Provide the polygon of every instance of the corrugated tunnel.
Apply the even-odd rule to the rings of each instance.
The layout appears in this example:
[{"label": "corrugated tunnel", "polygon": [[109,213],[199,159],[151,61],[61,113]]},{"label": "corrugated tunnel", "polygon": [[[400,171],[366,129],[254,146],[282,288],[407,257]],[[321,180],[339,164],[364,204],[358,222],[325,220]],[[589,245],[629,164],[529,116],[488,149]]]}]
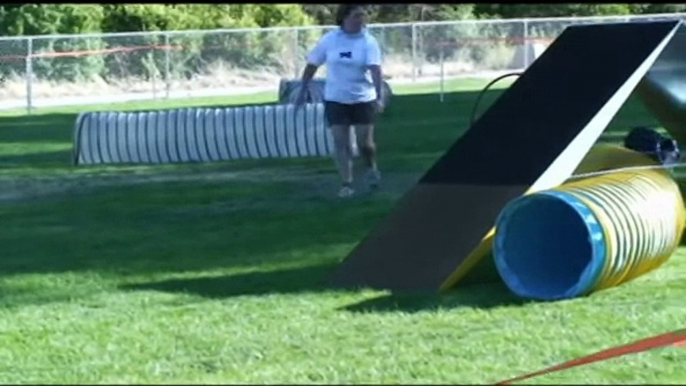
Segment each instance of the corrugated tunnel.
[{"label": "corrugated tunnel", "polygon": [[325,120],[323,103],[306,104],[301,111],[296,113],[293,105],[265,105],[225,108],[190,108],[154,111],[124,112],[90,112],[80,114],[76,121],[74,135],[74,160],[75,165],[94,164],[152,164],[219,161],[243,159],[309,157],[322,157],[331,156],[334,150],[333,141]]},{"label": "corrugated tunnel", "polygon": [[[493,248],[496,267],[505,284],[518,296],[539,300],[555,300],[572,298],[589,294],[595,291],[625,283],[659,267],[674,253],[679,244],[686,219],[682,196],[678,186],[666,169],[646,168],[660,164],[646,154],[619,147],[606,146],[596,149],[595,160],[604,160],[604,167],[615,166],[619,171],[569,181],[559,187],[529,194],[512,201],[502,211],[497,221]],[[642,165],[644,169],[620,169]],[[587,165],[586,169],[597,169]]]}]

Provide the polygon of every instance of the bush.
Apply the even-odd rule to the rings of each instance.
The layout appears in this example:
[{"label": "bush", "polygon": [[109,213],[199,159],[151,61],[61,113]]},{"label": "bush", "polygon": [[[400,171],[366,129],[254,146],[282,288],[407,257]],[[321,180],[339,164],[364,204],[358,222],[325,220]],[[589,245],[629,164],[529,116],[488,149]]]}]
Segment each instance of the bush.
[{"label": "bush", "polygon": [[306,13],[301,5],[293,4],[257,4],[255,6],[253,19],[262,28],[284,26],[296,26],[315,25],[315,20]]},{"label": "bush", "polygon": [[[168,31],[249,28],[288,25],[312,24],[312,19],[304,13],[299,5],[285,4],[230,4],[226,5],[212,4],[178,4],[172,5],[147,4],[143,5],[114,5],[106,6],[107,21],[106,30],[111,32],[136,31]],[[170,52],[171,72],[173,77],[187,78],[192,74],[200,72],[210,64],[220,61],[232,67],[253,68],[260,66],[278,66],[283,63],[279,55],[294,44],[288,44],[288,38],[282,33],[273,34],[260,31],[249,33],[242,32],[230,33],[223,32],[218,34],[195,32],[169,34],[169,43],[175,48]],[[167,53],[162,50],[153,52],[143,49],[140,53],[132,52],[110,60],[109,71],[112,75],[123,76],[130,75],[143,76],[154,71],[163,71]],[[132,45],[163,45],[164,37],[153,37],[129,39]],[[119,39],[122,45],[124,39]]]},{"label": "bush", "polygon": [[569,17],[594,16],[623,15],[628,15],[637,10],[642,9],[641,5],[617,4],[585,4],[582,3],[578,4],[477,4],[475,7],[475,14],[478,18],[483,16],[505,18],[528,18],[551,17]]},{"label": "bush", "polygon": [[[447,25],[425,26],[421,27],[418,32],[419,39],[418,46],[419,51],[424,53],[426,60],[430,62],[437,62],[442,54],[445,59],[452,58],[460,49],[463,44],[462,42],[481,37],[477,34],[479,29],[476,24],[470,23],[455,25]],[[473,4],[467,4],[451,5],[444,4],[440,5],[432,5],[423,12],[424,16],[430,19],[439,21],[448,20],[466,20],[473,19]]]},{"label": "bush", "polygon": [[672,13],[681,13],[686,12],[686,4],[642,4],[641,13],[649,14]]},{"label": "bush", "polygon": [[[1,26],[6,35],[40,35],[79,34],[99,32],[103,23],[104,17],[103,9],[100,5],[52,4],[27,4],[19,6],[4,6],[3,11],[4,15]],[[34,71],[37,77],[56,81],[63,80],[71,81],[90,78],[102,72],[104,68],[104,61],[101,55],[62,56],[53,54],[98,50],[103,48],[98,39],[47,39],[38,38],[33,41],[33,54],[46,57],[35,58],[32,63]],[[15,71],[20,74],[25,74],[25,71]]]},{"label": "bush", "polygon": [[[192,34],[194,33],[170,34],[170,44],[176,47],[167,56],[165,35],[134,35],[109,37],[105,39],[88,37],[76,38],[35,39],[33,53],[44,56],[33,60],[34,71],[40,78],[73,81],[87,79],[95,75],[118,78],[135,77],[148,79],[164,72],[169,56],[173,74],[187,76],[200,70],[209,62],[222,61],[233,67],[252,68],[260,66],[283,67],[282,56],[292,50],[295,40],[282,33],[266,33],[261,31],[253,33]],[[98,5],[54,4],[27,4],[19,6],[9,5],[0,7],[0,29],[8,36],[27,35],[82,34],[91,32],[137,32],[248,28],[313,24],[313,19],[305,13],[299,4],[231,4],[227,5],[205,4],[124,4]],[[25,41],[8,41],[2,44],[8,60],[3,60],[2,75],[24,74],[26,66],[19,58],[27,53]],[[53,52],[94,51],[91,55],[53,57]],[[116,50],[106,54],[96,52],[106,48]],[[121,47],[124,52],[116,53]]]},{"label": "bush", "polygon": [[[161,34],[146,34],[111,37],[107,39],[107,46],[114,49],[123,48],[124,52],[110,54],[106,56],[107,77],[118,78],[125,78],[132,77],[148,79],[162,73],[165,69],[165,39]],[[191,16],[184,15],[183,10],[161,4],[127,4],[125,5],[104,5],[104,12],[106,17],[103,29],[107,32],[135,32],[144,31],[148,32],[163,31],[188,28],[198,22]]]}]

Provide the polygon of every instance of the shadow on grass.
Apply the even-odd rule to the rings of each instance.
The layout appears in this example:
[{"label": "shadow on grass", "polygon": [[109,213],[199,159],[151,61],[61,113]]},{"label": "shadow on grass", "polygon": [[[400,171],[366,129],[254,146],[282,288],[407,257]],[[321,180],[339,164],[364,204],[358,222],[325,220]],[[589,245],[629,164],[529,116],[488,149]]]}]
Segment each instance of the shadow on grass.
[{"label": "shadow on grass", "polygon": [[[337,267],[337,264],[330,263],[293,269],[276,270],[267,272],[256,272],[218,277],[169,280],[151,283],[122,285],[120,289],[131,291],[155,291],[190,294],[212,299],[221,299],[244,296],[259,296],[273,294],[295,294],[328,291],[347,292],[354,291],[328,288],[327,280]],[[410,292],[394,293],[340,308],[338,310],[356,313],[376,313],[399,312],[411,313],[460,308],[464,307],[486,309],[508,306],[518,306],[527,302],[513,295],[500,280],[485,284],[469,284],[442,294],[431,292]]]},{"label": "shadow on grass", "polygon": [[[244,269],[253,267],[265,271],[267,266],[320,258],[328,260],[337,258],[366,233],[390,209],[390,199],[366,199],[351,203],[328,202],[315,196],[308,200],[299,199],[302,193],[295,184],[245,184],[238,182],[212,182],[192,187],[179,183],[160,183],[149,186],[131,186],[121,189],[103,188],[96,194],[85,195],[73,194],[67,199],[46,201],[36,205],[0,206],[6,223],[1,233],[12,242],[6,243],[6,252],[0,264],[2,275],[88,271],[116,273],[120,277],[143,274],[161,273],[200,272],[217,269]],[[312,273],[304,272],[294,276],[295,281],[306,280]],[[127,198],[126,205],[120,204],[123,198]],[[238,283],[252,283],[249,279]]]},{"label": "shadow on grass", "polygon": [[61,168],[72,165],[73,152],[70,148],[69,150],[51,151],[18,154],[14,155],[8,155],[0,156],[0,169],[32,168],[37,169],[48,169]]},{"label": "shadow on grass", "polygon": [[448,291],[442,294],[436,293],[429,294],[425,293],[394,293],[341,308],[343,310],[355,313],[385,313],[398,312],[411,313],[433,311],[444,309],[469,308],[487,309],[511,306],[519,306],[529,302],[513,295],[501,281],[492,283],[479,285],[471,285]]},{"label": "shadow on grass", "polygon": [[492,256],[487,255],[452,289],[444,292],[424,293],[414,292],[394,293],[344,307],[343,310],[356,313],[375,312],[404,312],[409,313],[429,311],[442,309],[469,308],[489,309],[499,307],[523,305],[525,301],[517,297],[505,286],[496,269]]},{"label": "shadow on grass", "polygon": [[147,290],[191,294],[213,299],[218,299],[242,296],[255,296],[271,294],[292,294],[327,290],[325,280],[336,268],[337,264],[323,264],[294,269],[279,270],[264,272],[255,272],[226,276],[205,278],[170,280],[152,283],[125,285],[119,288],[126,290]]},{"label": "shadow on grass", "polygon": [[62,113],[40,115],[0,117],[0,143],[26,143],[30,142],[53,143],[71,143],[76,114]]}]

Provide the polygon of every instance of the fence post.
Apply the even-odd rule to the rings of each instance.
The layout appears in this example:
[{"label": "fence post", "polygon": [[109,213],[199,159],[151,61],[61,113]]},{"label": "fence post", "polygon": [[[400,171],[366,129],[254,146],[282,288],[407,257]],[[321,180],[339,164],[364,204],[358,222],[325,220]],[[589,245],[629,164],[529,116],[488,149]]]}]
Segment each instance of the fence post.
[{"label": "fence post", "polygon": [[[528,69],[529,63],[529,56],[530,46],[528,30],[528,22],[525,18],[525,20],[523,20],[523,32],[524,54],[524,70]],[[533,49],[533,46],[530,47]]]},{"label": "fence post", "polygon": [[33,65],[32,61],[33,49],[33,38],[28,36],[27,41],[27,54],[25,59],[26,65],[25,74],[26,72],[26,92],[27,112],[29,115],[32,113],[33,101],[32,89],[33,79]]},{"label": "fence post", "polygon": [[444,101],[444,95],[445,91],[444,82],[445,84],[444,78],[445,80],[444,73],[444,45],[442,44],[441,43],[439,51],[440,69],[440,102],[443,103]]},{"label": "fence post", "polygon": [[294,29],[294,45],[293,49],[294,57],[294,79],[298,79],[299,77],[299,64],[300,60],[299,55],[300,55],[299,51],[299,31],[298,29]]},{"label": "fence post", "polygon": [[149,67],[148,68],[148,72],[150,76],[152,89],[152,100],[157,100],[157,74],[158,70],[156,61],[155,60],[155,53],[156,47],[152,47],[149,57],[151,58]]},{"label": "fence post", "polygon": [[412,27],[412,50],[411,48],[412,56],[412,81],[415,82],[417,77],[417,37],[416,24],[412,24],[411,29]]},{"label": "fence post", "polygon": [[165,36],[165,91],[166,99],[170,99],[171,76],[170,71],[171,73],[171,64],[170,51],[171,53],[170,37],[168,33]]}]

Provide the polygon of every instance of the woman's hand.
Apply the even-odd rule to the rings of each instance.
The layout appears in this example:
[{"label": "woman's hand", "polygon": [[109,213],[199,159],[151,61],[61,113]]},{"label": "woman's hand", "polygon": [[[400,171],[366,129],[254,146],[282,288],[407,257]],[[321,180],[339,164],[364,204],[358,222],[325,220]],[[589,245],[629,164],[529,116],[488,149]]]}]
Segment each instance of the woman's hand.
[{"label": "woman's hand", "polygon": [[295,109],[296,113],[300,108],[302,108],[306,101],[306,88],[302,86],[298,92],[294,105],[295,105]]},{"label": "woman's hand", "polygon": [[376,100],[376,105],[378,114],[379,113],[383,113],[384,109],[385,111],[385,106],[383,100],[379,98],[379,99]]}]

